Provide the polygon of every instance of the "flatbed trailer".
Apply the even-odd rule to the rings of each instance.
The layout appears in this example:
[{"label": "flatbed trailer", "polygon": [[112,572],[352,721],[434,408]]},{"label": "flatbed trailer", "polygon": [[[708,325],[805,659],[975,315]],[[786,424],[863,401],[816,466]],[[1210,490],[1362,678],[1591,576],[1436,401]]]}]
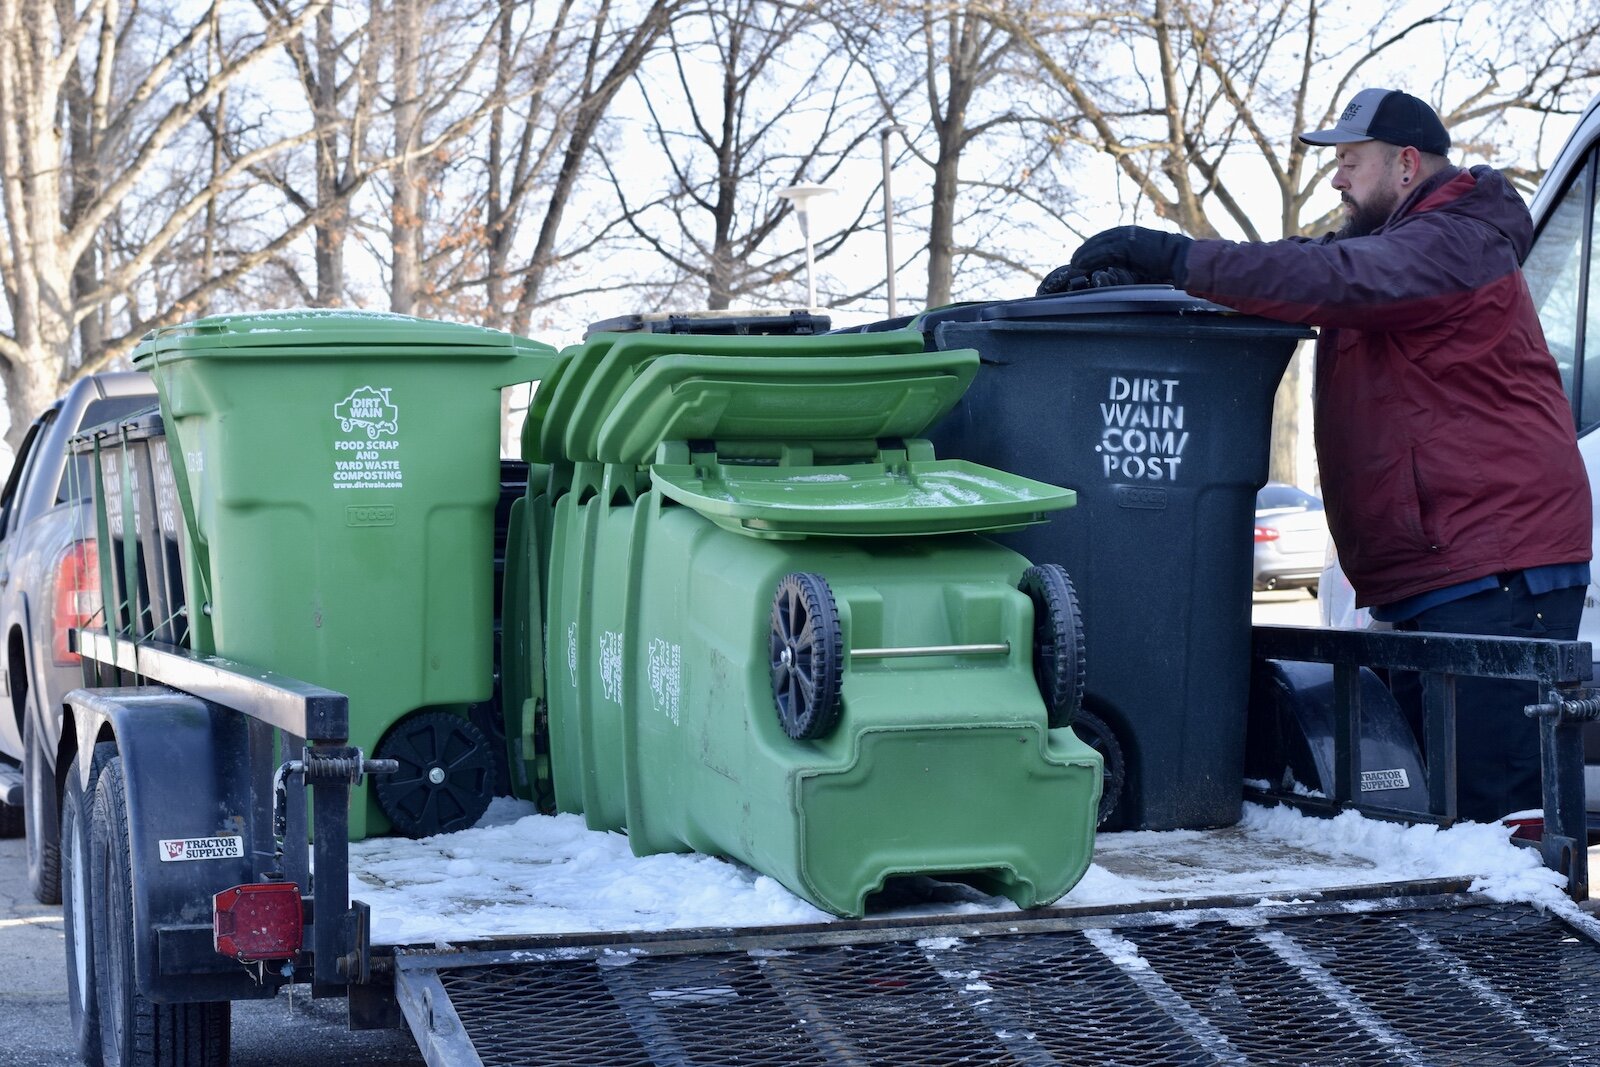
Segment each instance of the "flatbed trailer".
[{"label": "flatbed trailer", "polygon": [[[1433,729],[1449,737],[1453,675],[1467,673],[1536,678],[1541,684],[1547,807],[1542,854],[1571,901],[1490,899],[1461,877],[1296,890],[1284,900],[1249,895],[969,914],[919,914],[760,929],[627,930],[455,940],[410,946],[375,945],[370,908],[349,898],[350,854],[343,823],[351,785],[373,766],[346,744],[342,695],[183,649],[80,630],[80,650],[113,686],[71,696],[68,764],[83,775],[91,761],[70,758],[115,741],[127,791],[134,906],[125,932],[140,996],[172,1020],[227,1000],[271,997],[290,983],[309,983],[313,997],[346,996],[352,1029],[408,1026],[429,1064],[698,1063],[1589,1063],[1600,1057],[1600,925],[1577,903],[1588,899],[1580,726],[1599,707],[1580,686],[1591,669],[1588,644],[1257,627],[1256,655],[1332,662],[1341,676],[1363,663],[1429,671]],[[216,865],[156,862],[155,842],[185,839],[185,811],[222,803],[249,844],[235,861],[237,883],[299,885],[305,935],[283,955],[237,960],[217,952]],[[1257,790],[1255,798],[1327,814],[1348,810],[1384,818],[1450,824],[1449,774],[1435,774],[1436,812],[1403,814],[1361,803],[1359,786],[1321,797]],[[1342,684],[1338,766],[1359,783],[1360,686]],[[197,1042],[195,1055],[162,1062],[222,1063]],[[175,780],[175,765],[206,772]]]}]

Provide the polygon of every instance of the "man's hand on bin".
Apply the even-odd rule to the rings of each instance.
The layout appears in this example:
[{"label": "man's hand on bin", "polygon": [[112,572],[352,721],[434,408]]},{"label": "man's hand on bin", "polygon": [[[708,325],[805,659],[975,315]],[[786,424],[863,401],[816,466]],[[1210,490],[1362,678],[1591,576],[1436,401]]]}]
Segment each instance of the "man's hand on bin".
[{"label": "man's hand on bin", "polygon": [[[1067,267],[1057,269],[1041,284],[1040,293],[1070,291],[1059,287],[1063,282],[1070,286],[1072,277],[1080,275],[1093,280],[1097,272],[1115,269],[1128,272],[1135,281],[1182,286],[1187,274],[1187,255],[1193,240],[1180,234],[1136,226],[1122,226],[1103,231],[1089,238],[1073,255]],[[1046,289],[1064,271],[1066,277],[1057,281],[1057,287]]]},{"label": "man's hand on bin", "polygon": [[1124,268],[1112,267],[1087,272],[1069,264],[1054,269],[1040,284],[1036,292],[1040,296],[1112,286],[1138,284],[1142,280],[1132,272]]}]

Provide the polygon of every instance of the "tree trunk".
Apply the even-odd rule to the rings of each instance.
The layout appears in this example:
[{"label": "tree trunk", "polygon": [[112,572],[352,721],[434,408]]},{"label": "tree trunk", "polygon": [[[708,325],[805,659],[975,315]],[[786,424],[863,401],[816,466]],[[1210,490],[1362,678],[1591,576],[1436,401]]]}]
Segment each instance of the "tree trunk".
[{"label": "tree trunk", "polygon": [[953,235],[959,164],[959,151],[947,151],[941,143],[941,153],[935,161],[928,247],[928,290],[926,303],[929,308],[950,304],[953,291]]},{"label": "tree trunk", "polygon": [[419,75],[418,66],[420,15],[415,0],[396,0],[393,10],[394,70],[394,155],[398,161],[393,169],[393,196],[391,206],[391,267],[390,310],[400,314],[415,314],[421,281],[420,246],[423,170],[425,163],[412,155],[420,139]]},{"label": "tree trunk", "polygon": [[[339,166],[338,56],[331,6],[323,10],[316,19],[316,30],[318,75],[313,112],[318,131],[315,147],[317,206],[324,207],[337,203],[340,197]],[[347,207],[342,204],[315,225],[316,306],[332,307],[341,304],[344,290],[344,245],[348,223]]]}]

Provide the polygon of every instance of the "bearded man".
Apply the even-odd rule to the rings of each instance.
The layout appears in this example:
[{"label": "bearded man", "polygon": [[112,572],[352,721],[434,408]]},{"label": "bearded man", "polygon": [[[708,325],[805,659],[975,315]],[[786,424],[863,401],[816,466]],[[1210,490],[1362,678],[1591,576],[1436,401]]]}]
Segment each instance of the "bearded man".
[{"label": "bearded man", "polygon": [[[1588,480],[1577,446],[1572,412],[1520,267],[1533,239],[1530,212],[1506,179],[1492,167],[1457,168],[1448,161],[1449,135],[1431,106],[1403,92],[1367,88],[1353,98],[1334,128],[1300,135],[1304,143],[1335,148],[1333,184],[1347,216],[1342,229],[1322,237],[1238,244],[1125,225],[1093,236],[1039,287],[1044,294],[1113,281],[1166,282],[1247,313],[1319,327],[1313,396],[1317,455],[1330,530],[1358,604],[1401,630],[1575,640],[1590,570],[1592,512]],[[1538,699],[1533,683],[1461,678],[1457,684],[1458,813],[1484,821],[1541,804],[1538,734],[1522,708]],[[1401,695],[1416,714],[1414,693]]]}]

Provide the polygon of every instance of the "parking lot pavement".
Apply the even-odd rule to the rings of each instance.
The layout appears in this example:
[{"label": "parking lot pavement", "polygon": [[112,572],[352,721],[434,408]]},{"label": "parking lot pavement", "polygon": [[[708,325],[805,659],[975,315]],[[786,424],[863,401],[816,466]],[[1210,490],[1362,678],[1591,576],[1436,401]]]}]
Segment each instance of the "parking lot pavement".
[{"label": "parking lot pavement", "polygon": [[1252,623],[1259,625],[1321,626],[1317,599],[1311,596],[1305,590],[1254,592],[1252,602]]}]

